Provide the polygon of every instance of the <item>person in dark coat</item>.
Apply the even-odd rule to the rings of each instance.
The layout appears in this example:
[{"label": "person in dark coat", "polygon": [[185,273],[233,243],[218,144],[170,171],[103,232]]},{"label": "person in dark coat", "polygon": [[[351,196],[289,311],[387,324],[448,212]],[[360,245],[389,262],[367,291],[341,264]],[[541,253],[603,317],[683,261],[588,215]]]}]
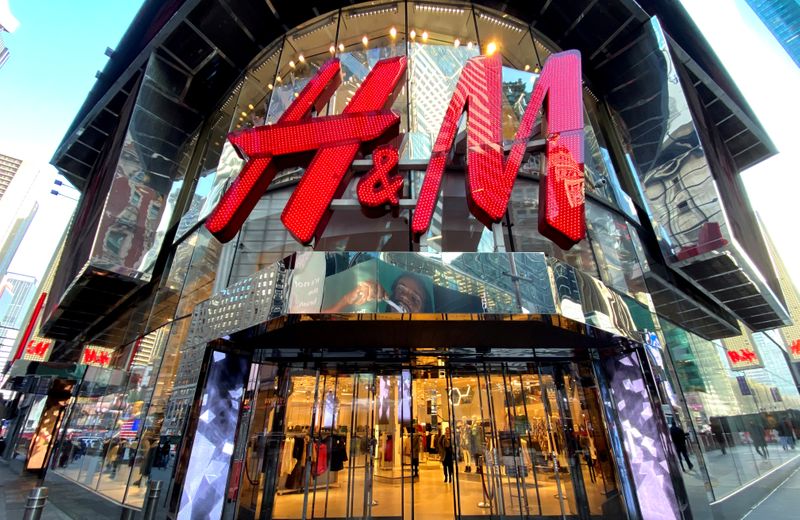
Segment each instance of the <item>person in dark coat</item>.
[{"label": "person in dark coat", "polygon": [[444,435],[440,436],[438,440],[438,452],[443,466],[444,476],[444,482],[452,482],[454,470],[454,452],[452,442],[451,431],[449,427],[446,427]]},{"label": "person in dark coat", "polygon": [[693,465],[689,457],[687,443],[687,435],[685,431],[677,425],[673,419],[670,429],[670,434],[673,444],[678,455],[678,459],[680,463],[682,470],[686,471],[684,464],[684,459],[687,464],[690,471],[693,469]]},{"label": "person in dark coat", "polygon": [[758,454],[764,458],[768,458],[767,445],[763,427],[754,421],[750,421],[749,426],[749,431],[753,445]]}]

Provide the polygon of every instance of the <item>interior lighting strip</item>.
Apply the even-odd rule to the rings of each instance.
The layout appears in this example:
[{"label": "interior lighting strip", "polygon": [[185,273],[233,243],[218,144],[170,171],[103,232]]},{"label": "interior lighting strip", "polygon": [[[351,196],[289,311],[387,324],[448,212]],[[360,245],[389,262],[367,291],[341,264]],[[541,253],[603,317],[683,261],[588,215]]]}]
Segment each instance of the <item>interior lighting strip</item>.
[{"label": "interior lighting strip", "polygon": [[320,30],[331,25],[335,24],[337,20],[337,15],[332,15],[320,21],[305,28],[299,30],[294,34],[293,38],[296,40],[303,38]]},{"label": "interior lighting strip", "polygon": [[419,3],[415,3],[415,9],[421,11],[436,13],[455,14],[463,14],[465,9],[459,8],[442,5]]},{"label": "interior lighting strip", "polygon": [[359,8],[348,11],[348,18],[356,18],[381,14],[397,14],[398,10],[397,4],[387,4],[374,7]]},{"label": "interior lighting strip", "polygon": [[526,29],[517,24],[505,19],[500,18],[481,12],[479,14],[479,18],[488,22],[495,24],[504,28],[510,30],[521,33],[525,31]]}]

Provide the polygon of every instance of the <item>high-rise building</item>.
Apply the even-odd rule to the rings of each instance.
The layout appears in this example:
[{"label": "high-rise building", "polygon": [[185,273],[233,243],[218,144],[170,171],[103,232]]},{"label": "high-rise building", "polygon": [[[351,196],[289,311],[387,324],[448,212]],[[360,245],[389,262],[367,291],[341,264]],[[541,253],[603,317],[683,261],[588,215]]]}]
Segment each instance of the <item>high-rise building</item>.
[{"label": "high-rise building", "polygon": [[[19,169],[23,161],[7,155],[0,154],[0,200],[1,200]],[[0,47],[2,47],[2,40],[0,40]]]},{"label": "high-rise building", "polygon": [[778,331],[789,354],[791,360],[795,363],[800,363],[800,295],[786,267],[786,265],[781,255],[779,254],[772,238],[764,229],[763,232],[765,241],[772,257],[780,287],[786,303],[786,306],[792,319],[792,325],[779,328]]},{"label": "high-rise building", "polygon": [[20,328],[27,308],[32,298],[36,283],[36,279],[32,277],[13,273],[9,273],[0,279],[0,326],[11,328]]},{"label": "high-rise building", "polygon": [[800,0],[745,0],[779,42],[797,65],[800,68]]}]

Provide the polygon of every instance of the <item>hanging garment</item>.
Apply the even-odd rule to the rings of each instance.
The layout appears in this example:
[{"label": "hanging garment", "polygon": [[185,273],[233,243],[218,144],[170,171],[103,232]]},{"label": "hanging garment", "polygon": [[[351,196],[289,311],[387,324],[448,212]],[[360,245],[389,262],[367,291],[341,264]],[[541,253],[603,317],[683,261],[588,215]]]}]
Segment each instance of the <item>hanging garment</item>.
[{"label": "hanging garment", "polygon": [[293,453],[295,442],[295,438],[286,438],[282,451],[281,458],[280,470],[280,474],[287,474],[287,475],[291,473],[294,461]]},{"label": "hanging garment", "polygon": [[315,471],[314,476],[318,476],[323,474],[327,469],[328,464],[327,447],[326,443],[320,443],[317,447],[317,458],[315,466]]},{"label": "hanging garment", "polygon": [[390,434],[386,439],[384,449],[384,462],[393,462],[393,439]]},{"label": "hanging garment", "polygon": [[308,444],[309,442],[308,438],[304,438],[301,442],[298,437],[295,441],[295,445],[293,449],[293,455],[296,460],[296,462],[286,482],[286,488],[291,489],[298,489],[302,487],[304,479]]},{"label": "hanging garment", "polygon": [[346,438],[343,436],[336,435],[329,438],[329,445],[330,471],[341,471],[344,467],[344,462],[348,460],[346,450]]}]

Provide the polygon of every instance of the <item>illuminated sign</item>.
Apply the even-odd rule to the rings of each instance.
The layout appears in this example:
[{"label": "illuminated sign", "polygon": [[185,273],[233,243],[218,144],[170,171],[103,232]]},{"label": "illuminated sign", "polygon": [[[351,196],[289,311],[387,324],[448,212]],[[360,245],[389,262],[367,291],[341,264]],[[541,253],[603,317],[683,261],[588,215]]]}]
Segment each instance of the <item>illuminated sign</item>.
[{"label": "illuminated sign", "polygon": [[800,362],[800,339],[793,341],[790,347],[789,351],[792,361],[796,361]]},{"label": "illuminated sign", "polygon": [[114,351],[113,349],[87,344],[83,349],[80,358],[80,363],[91,366],[105,368],[110,367],[112,355]]},{"label": "illuminated sign", "polygon": [[[234,237],[279,170],[300,165],[307,168],[280,217],[286,228],[300,243],[307,244],[321,235],[330,216],[330,203],[342,194],[350,181],[350,167],[357,154],[373,154],[373,168],[358,182],[357,195],[362,205],[376,213],[397,205],[405,179],[397,174],[398,152],[391,144],[398,137],[400,117],[389,109],[401,90],[408,65],[405,56],[379,60],[340,115],[311,118],[312,109],[323,109],[341,83],[340,61],[336,58],[325,63],[276,123],[232,133],[228,137],[246,164],[206,221],[206,228],[223,243]],[[458,81],[433,148],[412,220],[412,230],[417,237],[428,230],[438,199],[447,162],[462,114],[466,112],[467,126],[466,200],[472,213],[487,226],[500,221],[504,215],[540,109],[544,108],[545,162],[540,181],[539,232],[567,250],[585,237],[583,154],[584,140],[580,52],[569,51],[551,55],[544,65],[507,156],[502,141],[502,61],[498,55],[469,58]]]},{"label": "illuminated sign", "polygon": [[727,356],[732,370],[740,370],[754,368],[759,368],[763,367],[758,355],[754,349],[748,348],[741,348],[736,350],[730,349],[727,350]]},{"label": "illuminated sign", "polygon": [[46,338],[35,336],[29,340],[25,346],[22,358],[23,360],[34,361],[40,361],[38,362],[46,361],[49,356],[50,350],[53,343],[53,340]]}]

